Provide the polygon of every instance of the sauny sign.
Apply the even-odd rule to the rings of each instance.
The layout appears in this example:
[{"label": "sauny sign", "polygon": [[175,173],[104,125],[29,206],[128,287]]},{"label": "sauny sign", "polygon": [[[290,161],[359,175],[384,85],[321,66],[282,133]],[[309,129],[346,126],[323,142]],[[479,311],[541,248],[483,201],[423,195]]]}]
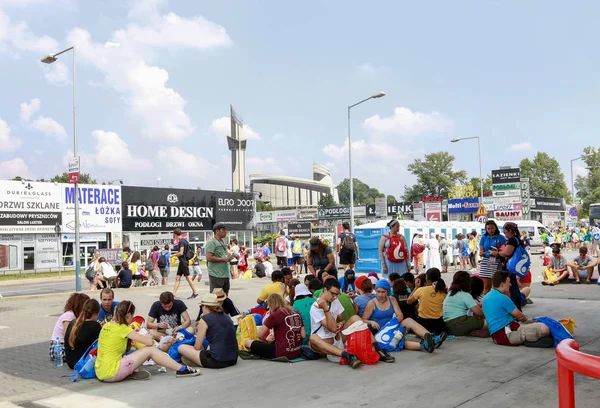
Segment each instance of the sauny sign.
[{"label": "sauny sign", "polygon": [[522,211],[495,211],[495,218],[499,220],[507,221],[512,220],[521,220],[522,216]]}]

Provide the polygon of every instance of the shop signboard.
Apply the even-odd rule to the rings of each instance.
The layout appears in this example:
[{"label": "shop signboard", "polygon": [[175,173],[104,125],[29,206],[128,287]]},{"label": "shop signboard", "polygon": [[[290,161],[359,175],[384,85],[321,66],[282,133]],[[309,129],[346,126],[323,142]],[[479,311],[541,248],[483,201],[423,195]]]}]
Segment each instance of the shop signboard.
[{"label": "shop signboard", "polygon": [[257,223],[266,223],[275,222],[274,213],[274,211],[265,211],[263,212],[257,212]]},{"label": "shop signboard", "polygon": [[317,220],[318,218],[318,209],[316,208],[305,208],[303,209],[299,209],[297,212],[297,219],[300,220]]},{"label": "shop signboard", "polygon": [[475,198],[470,198],[448,199],[448,213],[474,213],[478,211],[479,205],[479,200],[476,196]]},{"label": "shop signboard", "polygon": [[312,234],[312,223],[308,222],[302,223],[288,223],[288,235],[290,236],[294,235],[304,239],[310,238]]},{"label": "shop signboard", "polygon": [[0,226],[0,233],[55,233],[56,223],[60,225],[62,220],[61,201],[61,188],[59,184],[42,182],[26,182],[1,180],[0,185]]},{"label": "shop signboard", "polygon": [[[399,202],[391,204],[387,204],[387,216],[397,216],[401,214],[404,215],[413,215],[414,211],[413,204],[412,202]],[[366,216],[376,216],[376,212],[376,208],[375,204],[370,204],[366,206]],[[377,214],[378,216],[382,217],[382,214]]]},{"label": "shop signboard", "polygon": [[123,258],[123,254],[122,249],[118,248],[112,248],[108,249],[96,249],[95,254],[105,258],[108,263],[112,265],[117,265],[121,263]]},{"label": "shop signboard", "polygon": [[563,212],[566,211],[566,203],[564,199],[560,198],[531,197],[529,201],[530,209],[533,211],[559,211]]},{"label": "shop signboard", "polygon": [[56,234],[36,234],[35,238],[34,257],[34,269],[56,268],[59,266],[60,251],[58,247],[58,238]]},{"label": "shop signboard", "polygon": [[275,211],[274,215],[276,223],[277,222],[295,222],[297,219],[297,211],[295,210],[281,210],[279,211]]},{"label": "shop signboard", "polygon": [[515,183],[520,183],[520,168],[509,168],[505,169],[492,170],[492,184]]},{"label": "shop signboard", "polygon": [[[85,185],[79,184],[78,189],[79,215],[79,222],[80,232],[117,232],[122,230],[121,203],[121,186],[103,185]],[[75,232],[75,201],[74,186],[69,184],[60,184],[62,196],[62,232]]]},{"label": "shop signboard", "polygon": [[[106,242],[106,233],[80,233],[80,242]],[[75,242],[75,233],[62,233],[61,236],[61,241],[64,243],[71,242]]]},{"label": "shop signboard", "polygon": [[494,212],[496,220],[506,221],[522,220],[522,211],[516,211],[512,210],[514,211],[496,211]]},{"label": "shop signboard", "polygon": [[425,217],[427,221],[434,222],[441,222],[442,218],[442,205],[441,200],[437,202],[424,202],[425,210]]},{"label": "shop signboard", "polygon": [[253,194],[249,193],[235,192],[225,192],[218,191],[206,193],[215,193],[216,197],[215,220],[224,224],[230,230],[244,230],[251,229],[254,213],[255,204]]},{"label": "shop signboard", "polygon": [[424,203],[420,202],[415,202],[414,204],[413,202],[414,220],[417,221],[425,221]]},{"label": "shop signboard", "polygon": [[[350,207],[325,207],[323,208],[319,208],[318,213],[319,219],[350,219]],[[366,217],[366,206],[354,206],[354,217]]]},{"label": "shop signboard", "polygon": [[493,193],[493,197],[516,197],[520,198],[521,196],[521,190],[519,189],[510,189],[508,190],[494,190]]},{"label": "shop signboard", "polygon": [[475,189],[473,185],[468,185],[464,186],[452,186],[450,193],[448,195],[448,199],[474,198],[479,197],[480,193],[479,191]]}]

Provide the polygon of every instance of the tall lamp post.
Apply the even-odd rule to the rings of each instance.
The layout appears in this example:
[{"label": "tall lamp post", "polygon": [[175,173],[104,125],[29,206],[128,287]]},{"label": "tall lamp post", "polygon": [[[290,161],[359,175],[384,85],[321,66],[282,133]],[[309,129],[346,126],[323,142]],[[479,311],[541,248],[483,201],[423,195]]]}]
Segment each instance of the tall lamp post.
[{"label": "tall lamp post", "polygon": [[[75,245],[73,252],[75,263],[76,291],[81,291],[81,278],[80,274],[81,270],[80,239],[79,210],[79,200],[78,183],[74,183],[74,200],[75,212],[74,216],[75,230]],[[76,68],[75,70],[76,53],[75,46],[73,46],[57,53],[44,56],[40,61],[47,64],[52,64],[58,60],[58,56],[64,53],[73,50],[73,63],[72,67],[73,79],[73,149],[73,156],[77,158],[77,132],[76,109]]]},{"label": "tall lamp post", "polygon": [[463,140],[473,139],[477,139],[478,149],[479,162],[480,182],[480,205],[483,205],[483,188],[482,167],[481,153],[480,146],[480,138],[479,136],[475,136],[473,137],[455,138],[451,139],[451,143],[456,143]]},{"label": "tall lamp post", "polygon": [[349,154],[349,174],[350,196],[350,231],[353,232],[354,230],[354,202],[353,189],[352,166],[352,155],[351,132],[351,108],[363,103],[371,99],[380,98],[386,95],[384,91],[379,91],[371,96],[352,105],[348,106],[348,132]]}]

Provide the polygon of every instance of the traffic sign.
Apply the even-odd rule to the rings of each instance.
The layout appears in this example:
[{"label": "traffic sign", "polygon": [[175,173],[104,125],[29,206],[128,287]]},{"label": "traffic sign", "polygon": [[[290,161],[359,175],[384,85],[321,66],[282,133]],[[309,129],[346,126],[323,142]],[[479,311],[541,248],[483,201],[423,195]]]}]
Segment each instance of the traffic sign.
[{"label": "traffic sign", "polygon": [[487,216],[482,214],[477,216],[476,220],[481,223],[486,223],[488,220]]},{"label": "traffic sign", "polygon": [[484,205],[482,204],[481,204],[478,209],[477,214],[478,216],[483,215],[487,215],[487,211]]},{"label": "traffic sign", "polygon": [[569,215],[574,217],[578,216],[578,209],[575,207],[571,207],[569,210]]},{"label": "traffic sign", "polygon": [[70,184],[74,184],[79,183],[80,179],[80,162],[79,157],[74,157],[69,159],[68,166],[68,183]]}]

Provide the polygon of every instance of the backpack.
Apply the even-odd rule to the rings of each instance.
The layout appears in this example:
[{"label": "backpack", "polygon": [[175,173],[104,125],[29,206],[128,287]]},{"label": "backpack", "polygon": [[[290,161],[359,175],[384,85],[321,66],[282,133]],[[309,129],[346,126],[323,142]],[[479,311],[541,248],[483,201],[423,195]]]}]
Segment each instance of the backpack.
[{"label": "backpack", "polygon": [[385,236],[390,242],[389,248],[386,251],[386,255],[390,261],[395,262],[402,262],[408,260],[408,252],[404,238],[399,234],[392,236],[387,234],[383,236]]},{"label": "backpack", "polygon": [[184,239],[180,239],[179,244],[180,245],[184,245],[184,251],[183,256],[184,254],[185,259],[189,261],[191,259],[195,256],[194,251],[189,243]]},{"label": "backpack", "polygon": [[97,355],[98,343],[98,339],[96,339],[90,346],[79,360],[75,365],[73,374],[66,374],[61,377],[72,377],[71,380],[72,382],[76,382],[80,377],[84,379],[91,379],[96,377],[95,368],[95,363]]},{"label": "backpack", "polygon": [[302,242],[299,240],[294,240],[292,251],[293,254],[302,254]]},{"label": "backpack", "polygon": [[531,263],[530,257],[525,249],[520,245],[514,249],[515,250],[512,256],[508,260],[506,264],[508,271],[520,277],[525,277],[529,270]]},{"label": "backpack", "polygon": [[166,254],[165,252],[161,252],[157,261],[157,266],[162,269],[163,268],[165,268],[167,264],[166,258]]},{"label": "backpack", "polygon": [[246,316],[241,320],[239,321],[237,330],[239,334],[238,341],[238,346],[239,350],[247,350],[244,343],[248,340],[256,340],[258,339],[256,322],[254,316],[251,314]]},{"label": "backpack", "polygon": [[346,251],[354,251],[355,249],[355,239],[352,233],[345,233],[342,242],[342,249]]},{"label": "backpack", "polygon": [[285,243],[285,239],[286,238],[282,237],[278,239],[276,245],[276,251],[279,252],[286,252],[287,249]]},{"label": "backpack", "polygon": [[92,263],[86,268],[85,273],[85,277],[90,281],[92,281],[95,275],[95,263]]},{"label": "backpack", "polygon": [[145,270],[149,272],[152,272],[154,268],[154,262],[153,264],[152,254],[154,253],[150,253],[147,258],[145,264]]}]

